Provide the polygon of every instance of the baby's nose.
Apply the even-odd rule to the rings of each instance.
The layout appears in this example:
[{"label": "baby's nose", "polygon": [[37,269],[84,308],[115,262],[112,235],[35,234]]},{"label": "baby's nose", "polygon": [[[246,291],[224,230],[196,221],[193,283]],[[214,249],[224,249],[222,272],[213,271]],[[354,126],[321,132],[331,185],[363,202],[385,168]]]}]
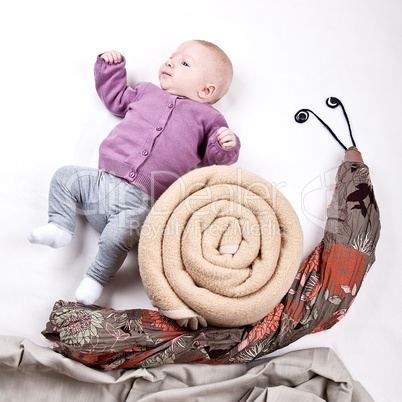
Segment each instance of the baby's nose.
[{"label": "baby's nose", "polygon": [[171,68],[175,67],[174,66],[173,60],[172,59],[168,59],[165,63],[165,65]]}]

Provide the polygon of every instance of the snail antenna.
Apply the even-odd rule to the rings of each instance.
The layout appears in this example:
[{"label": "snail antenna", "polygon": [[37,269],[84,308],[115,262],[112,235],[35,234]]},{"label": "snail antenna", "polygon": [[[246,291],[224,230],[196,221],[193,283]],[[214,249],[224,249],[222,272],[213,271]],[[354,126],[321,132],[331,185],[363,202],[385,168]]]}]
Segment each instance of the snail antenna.
[{"label": "snail antenna", "polygon": [[316,114],[311,110],[309,109],[301,109],[295,114],[295,118],[296,122],[301,124],[307,121],[310,113],[314,115],[324,126],[330,133],[333,137],[342,147],[346,152],[347,148],[345,146],[339,139],[330,127]]},{"label": "snail antenna", "polygon": [[329,97],[326,101],[327,106],[334,109],[335,108],[339,106],[341,106],[344,116],[348,126],[350,136],[353,146],[356,146],[352,133],[350,122],[344,106],[340,100],[338,98],[334,97]]}]

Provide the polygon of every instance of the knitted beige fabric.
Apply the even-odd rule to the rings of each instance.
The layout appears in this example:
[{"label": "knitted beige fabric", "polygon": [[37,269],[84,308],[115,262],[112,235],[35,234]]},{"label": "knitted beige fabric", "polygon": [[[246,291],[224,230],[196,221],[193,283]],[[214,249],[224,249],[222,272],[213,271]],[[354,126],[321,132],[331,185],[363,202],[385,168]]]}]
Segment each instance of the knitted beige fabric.
[{"label": "knitted beige fabric", "polygon": [[263,318],[277,305],[288,290],[297,272],[301,260],[303,244],[301,227],[297,215],[288,201],[275,187],[259,176],[243,169],[227,166],[213,166],[197,169],[183,176],[170,186],[154,205],[143,226],[139,244],[139,266],[145,289],[153,305],[158,308],[161,314],[176,320],[183,326],[191,322],[191,328],[199,324],[229,327],[251,324]]}]

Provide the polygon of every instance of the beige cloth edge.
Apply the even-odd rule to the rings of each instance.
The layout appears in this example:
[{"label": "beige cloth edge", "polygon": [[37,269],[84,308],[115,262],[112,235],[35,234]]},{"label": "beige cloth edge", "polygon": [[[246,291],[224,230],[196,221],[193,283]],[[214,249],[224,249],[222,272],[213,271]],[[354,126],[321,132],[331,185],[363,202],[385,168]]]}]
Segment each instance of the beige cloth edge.
[{"label": "beige cloth edge", "polygon": [[20,337],[0,336],[0,400],[18,402],[34,400],[49,401],[68,400],[103,401],[137,401],[146,402],[187,400],[198,401],[301,401],[356,402],[373,400],[363,386],[352,378],[349,372],[333,350],[326,348],[317,348],[301,350],[287,353],[281,356],[253,361],[249,363],[215,366],[202,364],[198,365],[183,364],[165,365],[148,369],[126,370],[118,370],[110,372],[101,372],[64,357],[50,349],[41,347],[26,339]]}]

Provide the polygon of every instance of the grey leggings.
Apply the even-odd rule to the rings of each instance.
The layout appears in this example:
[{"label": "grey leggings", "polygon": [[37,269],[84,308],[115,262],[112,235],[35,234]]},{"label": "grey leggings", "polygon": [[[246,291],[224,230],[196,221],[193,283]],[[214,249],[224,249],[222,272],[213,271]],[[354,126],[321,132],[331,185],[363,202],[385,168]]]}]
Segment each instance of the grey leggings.
[{"label": "grey leggings", "polygon": [[95,169],[73,166],[66,166],[59,169],[54,175],[50,185],[49,202],[49,222],[61,228],[73,233],[75,228],[75,217],[76,211],[84,214],[91,225],[101,233],[98,253],[85,274],[105,286],[121,266],[131,248],[138,242],[141,227],[154,202],[153,198],[138,188],[111,174]]}]

